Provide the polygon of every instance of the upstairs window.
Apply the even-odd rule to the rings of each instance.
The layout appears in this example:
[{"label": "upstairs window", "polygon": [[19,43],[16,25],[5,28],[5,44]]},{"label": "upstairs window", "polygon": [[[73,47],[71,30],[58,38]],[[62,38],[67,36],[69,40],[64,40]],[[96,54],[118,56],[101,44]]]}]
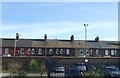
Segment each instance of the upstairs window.
[{"label": "upstairs window", "polygon": [[52,55],[53,53],[53,49],[49,49],[49,54]]},{"label": "upstairs window", "polygon": [[66,54],[69,55],[70,55],[70,49],[66,49]]},{"label": "upstairs window", "polygon": [[33,47],[32,49],[32,53],[34,56],[35,53],[35,49]]},{"label": "upstairs window", "polygon": [[115,50],[115,56],[117,56],[117,50]]},{"label": "upstairs window", "polygon": [[86,50],[86,55],[89,55],[89,50]]},{"label": "upstairs window", "polygon": [[90,53],[91,56],[93,54],[93,50],[91,48]]},{"label": "upstairs window", "polygon": [[20,54],[24,54],[24,48],[21,48],[20,50]]},{"label": "upstairs window", "polygon": [[43,53],[41,48],[39,48],[38,51],[38,55],[43,55]]},{"label": "upstairs window", "polygon": [[83,55],[83,51],[84,50],[80,49],[80,55]]},{"label": "upstairs window", "polygon": [[115,55],[115,51],[113,50],[111,50],[111,55]]},{"label": "upstairs window", "polygon": [[99,55],[99,51],[100,50],[96,49],[96,55]]},{"label": "upstairs window", "polygon": [[56,55],[60,54],[59,53],[59,49],[56,49]]},{"label": "upstairs window", "polygon": [[28,54],[31,54],[31,50],[32,49],[28,48]]},{"label": "upstairs window", "polygon": [[108,56],[109,55],[108,50],[105,50],[105,56]]},{"label": "upstairs window", "polygon": [[63,49],[60,49],[60,55],[64,54],[63,53]]},{"label": "upstairs window", "polygon": [[9,51],[9,49],[7,48],[5,48],[5,55],[8,55]]}]

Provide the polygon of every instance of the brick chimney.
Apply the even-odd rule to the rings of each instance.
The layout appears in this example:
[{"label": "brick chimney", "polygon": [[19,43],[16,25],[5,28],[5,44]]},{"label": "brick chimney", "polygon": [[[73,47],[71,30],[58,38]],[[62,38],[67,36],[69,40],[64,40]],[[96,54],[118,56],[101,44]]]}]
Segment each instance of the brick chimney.
[{"label": "brick chimney", "polygon": [[72,34],[70,38],[71,42],[75,41],[74,40],[74,36]]},{"label": "brick chimney", "polygon": [[99,42],[99,38],[98,35],[95,39],[96,42]]},{"label": "brick chimney", "polygon": [[44,39],[46,42],[47,38],[47,34],[44,35]]}]

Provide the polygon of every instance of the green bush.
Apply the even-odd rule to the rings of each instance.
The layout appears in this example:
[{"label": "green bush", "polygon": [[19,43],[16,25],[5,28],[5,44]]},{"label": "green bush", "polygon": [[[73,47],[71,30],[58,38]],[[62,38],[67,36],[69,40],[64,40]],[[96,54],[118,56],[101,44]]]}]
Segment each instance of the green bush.
[{"label": "green bush", "polygon": [[104,78],[103,73],[99,70],[101,69],[97,69],[92,71],[87,71],[82,74],[82,78]]},{"label": "green bush", "polygon": [[32,59],[28,65],[28,67],[27,71],[33,73],[37,73],[39,70],[39,66],[38,62],[34,59],[33,60]]}]

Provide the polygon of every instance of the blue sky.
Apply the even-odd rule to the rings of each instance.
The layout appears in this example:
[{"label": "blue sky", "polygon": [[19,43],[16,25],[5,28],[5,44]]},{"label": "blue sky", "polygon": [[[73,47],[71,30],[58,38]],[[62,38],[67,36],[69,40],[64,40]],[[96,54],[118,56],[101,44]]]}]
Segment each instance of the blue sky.
[{"label": "blue sky", "polygon": [[87,32],[88,38],[89,40],[93,40],[97,35],[100,37],[100,40],[118,40],[118,3],[116,2],[3,2],[2,5],[2,37],[7,38],[15,38],[15,33],[17,32],[21,34],[20,38],[34,38],[40,39],[38,38],[43,38],[44,34],[47,34],[49,39],[69,39],[70,36],[73,35],[75,36],[75,39],[84,39],[84,28],[83,24],[86,23],[90,24],[89,25],[87,28]]}]

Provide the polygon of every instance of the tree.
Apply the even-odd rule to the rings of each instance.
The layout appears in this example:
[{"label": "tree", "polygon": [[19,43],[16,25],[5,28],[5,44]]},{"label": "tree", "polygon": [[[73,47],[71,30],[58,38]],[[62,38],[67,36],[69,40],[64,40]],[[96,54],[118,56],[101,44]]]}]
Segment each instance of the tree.
[{"label": "tree", "polygon": [[35,59],[32,59],[28,65],[28,72],[30,72],[35,73],[39,71],[39,65]]}]

